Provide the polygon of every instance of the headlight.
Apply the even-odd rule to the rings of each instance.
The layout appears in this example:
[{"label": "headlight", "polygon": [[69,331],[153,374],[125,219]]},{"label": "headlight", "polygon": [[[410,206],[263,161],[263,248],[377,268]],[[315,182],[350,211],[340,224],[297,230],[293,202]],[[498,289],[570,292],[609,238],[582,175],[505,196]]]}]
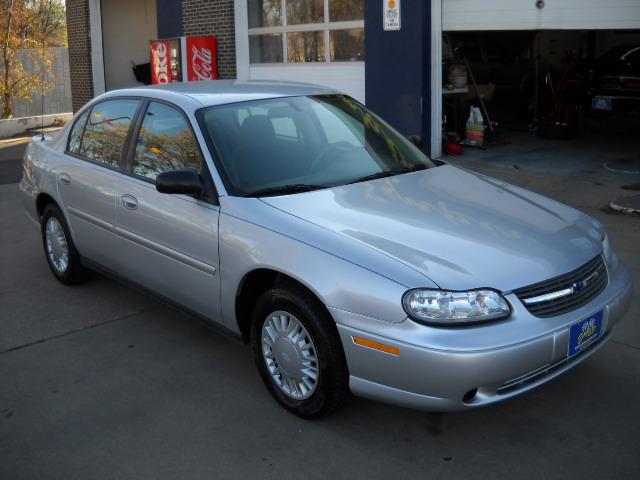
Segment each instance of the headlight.
[{"label": "headlight", "polygon": [[414,289],[405,293],[402,301],[405,312],[414,320],[425,323],[444,326],[474,323],[505,318],[510,315],[510,308],[506,300],[497,292],[490,290],[474,290],[461,292],[440,290]]},{"label": "headlight", "polygon": [[617,266],[619,261],[618,257],[615,253],[612,248],[607,234],[606,233],[602,242],[603,250],[603,254],[604,258],[609,270],[614,270]]}]

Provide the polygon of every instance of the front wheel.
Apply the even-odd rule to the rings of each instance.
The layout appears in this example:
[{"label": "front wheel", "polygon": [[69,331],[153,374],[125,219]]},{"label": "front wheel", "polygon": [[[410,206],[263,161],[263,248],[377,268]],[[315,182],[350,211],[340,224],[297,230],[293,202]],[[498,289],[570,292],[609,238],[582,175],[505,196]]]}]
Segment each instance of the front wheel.
[{"label": "front wheel", "polygon": [[251,329],[251,342],[255,360],[262,379],[271,393],[285,408],[305,418],[317,418],[328,414],[342,406],[349,397],[348,380],[349,375],[341,343],[333,320],[327,315],[322,306],[312,295],[295,285],[272,288],[261,296],[254,311]]}]

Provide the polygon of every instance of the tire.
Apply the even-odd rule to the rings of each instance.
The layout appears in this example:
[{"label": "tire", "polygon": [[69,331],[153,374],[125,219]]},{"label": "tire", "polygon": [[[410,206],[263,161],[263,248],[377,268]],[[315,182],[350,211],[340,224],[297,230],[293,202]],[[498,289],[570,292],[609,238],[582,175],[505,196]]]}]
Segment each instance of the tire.
[{"label": "tire", "polygon": [[[261,377],[266,386],[275,399],[288,410],[304,418],[317,418],[328,415],[343,406],[350,396],[348,385],[349,374],[341,342],[334,322],[326,312],[322,304],[304,289],[294,284],[286,284],[272,288],[261,295],[254,310],[251,326],[251,344],[256,364]],[[281,327],[286,323],[291,330],[287,338],[279,337],[280,343],[275,342],[273,350],[268,344],[266,336],[273,340],[268,331],[274,332],[274,327],[279,321]],[[303,375],[303,371],[311,372],[309,376],[299,381],[286,382],[298,374]],[[300,356],[310,367],[303,370],[298,368]],[[287,366],[296,373],[292,376],[287,376],[286,371]],[[317,374],[315,382],[311,381],[314,367]],[[296,329],[294,320],[298,322],[302,329]],[[282,336],[286,329],[282,328],[279,332]],[[294,346],[304,344],[301,349]],[[279,380],[278,370],[282,369]],[[264,352],[269,351],[271,358]],[[309,359],[315,356],[315,362]],[[304,391],[305,385],[309,391]]]},{"label": "tire", "polygon": [[[80,256],[71,237],[67,223],[61,211],[57,205],[50,203],[44,209],[41,222],[41,233],[45,257],[50,269],[57,280],[66,285],[82,283],[88,279],[88,270],[82,265]],[[51,229],[49,235],[50,245],[48,242],[48,236],[47,229]],[[66,258],[63,253],[66,247]]]}]

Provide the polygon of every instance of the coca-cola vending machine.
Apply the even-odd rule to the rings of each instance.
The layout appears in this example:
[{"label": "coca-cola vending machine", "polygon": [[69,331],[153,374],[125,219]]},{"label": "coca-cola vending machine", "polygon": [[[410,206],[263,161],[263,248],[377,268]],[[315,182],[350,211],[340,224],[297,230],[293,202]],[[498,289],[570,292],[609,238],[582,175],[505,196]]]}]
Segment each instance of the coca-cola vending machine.
[{"label": "coca-cola vending machine", "polygon": [[216,38],[213,36],[187,36],[183,38],[183,60],[186,64],[185,70],[187,73],[186,81],[191,81],[212,80],[218,78],[216,48]]},{"label": "coca-cola vending machine", "polygon": [[151,76],[152,84],[167,83],[182,81],[190,81],[211,80],[218,79],[216,49],[216,38],[212,36],[184,36],[176,39],[158,40],[151,42]]}]

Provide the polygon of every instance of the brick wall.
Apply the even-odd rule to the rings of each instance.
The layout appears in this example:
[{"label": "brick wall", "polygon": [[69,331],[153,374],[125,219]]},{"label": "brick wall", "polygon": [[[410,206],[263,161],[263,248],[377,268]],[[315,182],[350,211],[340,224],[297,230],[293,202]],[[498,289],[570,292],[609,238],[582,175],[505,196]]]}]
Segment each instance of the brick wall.
[{"label": "brick wall", "polygon": [[233,0],[183,0],[182,4],[184,35],[215,35],[217,39],[217,55],[219,78],[224,79],[236,79],[235,33],[234,18],[234,5]]},{"label": "brick wall", "polygon": [[89,7],[88,0],[66,0],[67,31],[68,37],[70,74],[71,80],[72,104],[74,112],[80,108],[93,97],[93,86],[91,60],[91,51],[89,31]]}]

